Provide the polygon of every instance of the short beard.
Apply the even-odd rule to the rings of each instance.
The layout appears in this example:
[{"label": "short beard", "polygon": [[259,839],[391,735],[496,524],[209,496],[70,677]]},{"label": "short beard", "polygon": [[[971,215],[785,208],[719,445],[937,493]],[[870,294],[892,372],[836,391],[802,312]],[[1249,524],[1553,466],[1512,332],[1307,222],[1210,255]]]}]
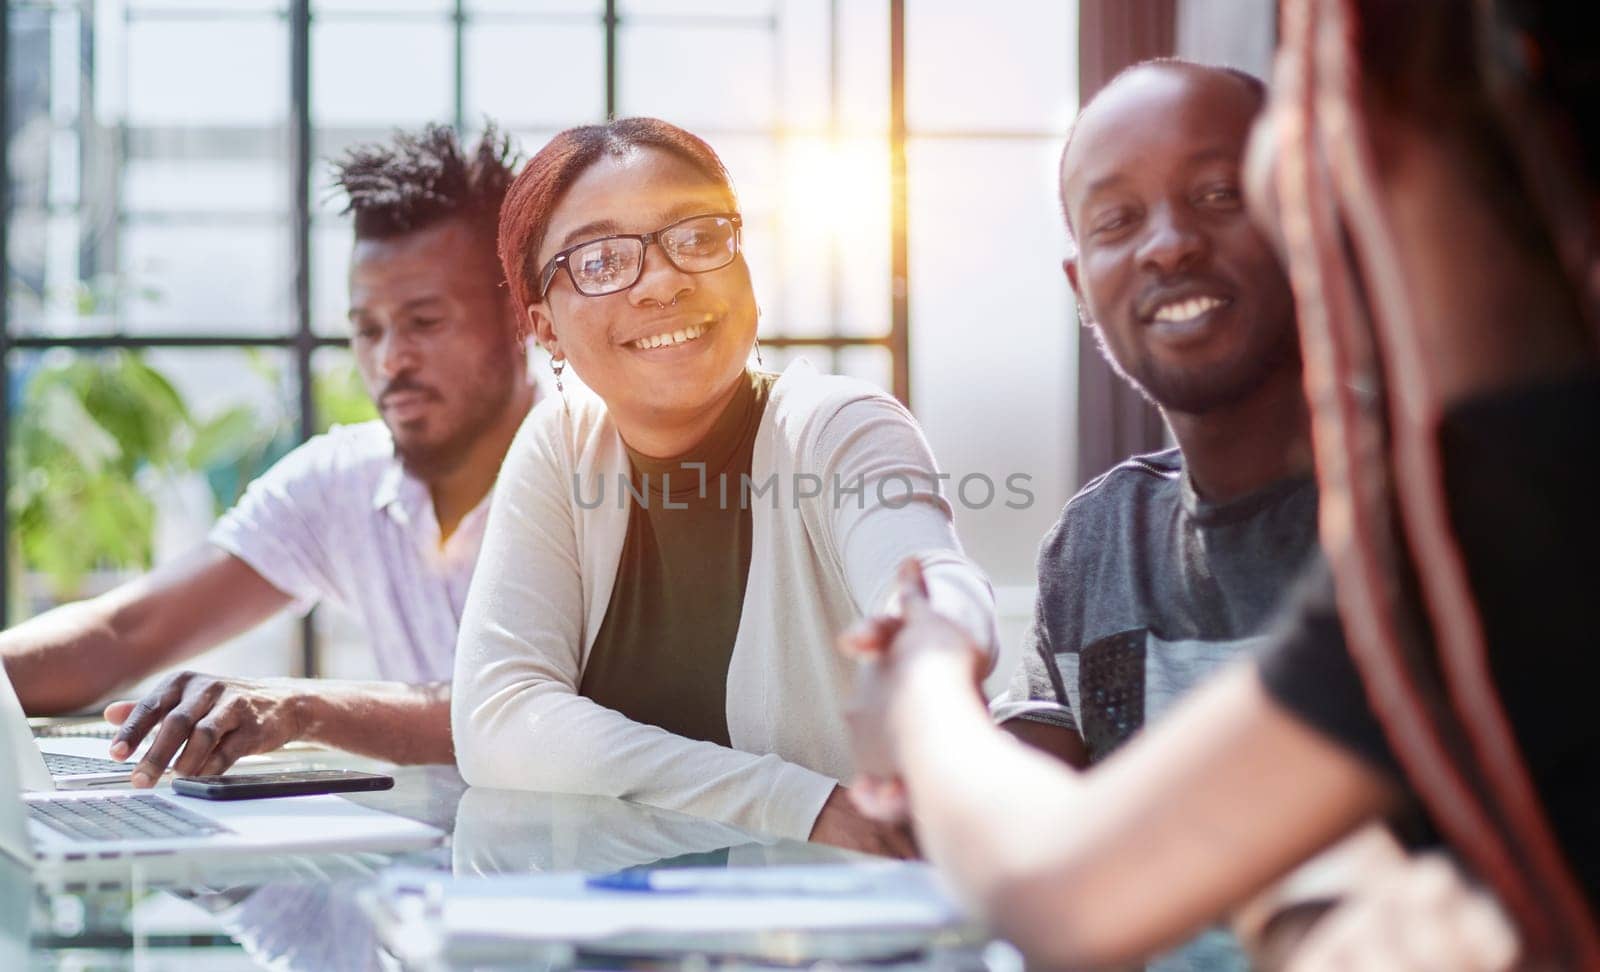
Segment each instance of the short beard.
[{"label": "short beard", "polygon": [[447,437],[440,442],[404,444],[391,430],[396,456],[410,475],[425,482],[431,482],[457,469],[469,456],[472,449],[498,420],[515,396],[517,376],[507,376],[499,395],[475,397],[460,425]]},{"label": "short beard", "polygon": [[1118,363],[1107,344],[1100,326],[1094,325],[1092,329],[1101,355],[1115,373],[1130,384],[1140,395],[1164,412],[1198,415],[1235,405],[1253,395],[1280,369],[1301,362],[1298,328],[1290,325],[1277,341],[1257,357],[1239,362],[1224,373],[1175,373],[1162,371],[1145,358],[1138,362],[1140,374],[1133,374]]},{"label": "short beard", "polygon": [[409,475],[424,482],[432,482],[459,467],[469,454],[473,446],[484,431],[481,427],[463,430],[445,441],[435,444],[414,444],[408,447],[395,438],[395,455]]}]

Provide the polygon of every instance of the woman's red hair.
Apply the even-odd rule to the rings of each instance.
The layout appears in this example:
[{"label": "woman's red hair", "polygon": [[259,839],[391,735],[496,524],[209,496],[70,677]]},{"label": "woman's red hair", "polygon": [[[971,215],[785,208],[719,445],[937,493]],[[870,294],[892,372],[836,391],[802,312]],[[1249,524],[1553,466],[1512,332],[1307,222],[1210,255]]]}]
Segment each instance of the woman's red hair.
[{"label": "woman's red hair", "polygon": [[527,336],[526,308],[537,300],[539,267],[534,264],[547,232],[552,212],[577,178],[602,157],[618,158],[643,148],[666,152],[686,162],[734,195],[732,180],[723,162],[708,143],[686,130],[657,118],[635,117],[569,129],[556,135],[525,165],[508,190],[499,215],[498,254],[522,323],[521,336]]}]

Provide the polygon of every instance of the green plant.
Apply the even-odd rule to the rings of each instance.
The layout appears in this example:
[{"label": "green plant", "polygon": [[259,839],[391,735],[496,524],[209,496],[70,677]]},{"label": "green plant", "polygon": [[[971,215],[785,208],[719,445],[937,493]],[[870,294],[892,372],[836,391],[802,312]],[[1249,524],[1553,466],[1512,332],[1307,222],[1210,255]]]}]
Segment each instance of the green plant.
[{"label": "green plant", "polygon": [[138,486],[135,477],[143,467],[170,472],[186,467],[185,439],[194,426],[184,402],[167,379],[131,352],[113,351],[101,355],[46,362],[29,377],[12,432],[11,468],[15,471],[6,504],[12,523],[13,562],[46,576],[54,597],[76,596],[86,575],[100,567],[149,566],[155,508]]},{"label": "green plant", "polygon": [[353,424],[378,418],[377,410],[352,360],[344,359],[333,366],[317,371],[313,378],[313,398],[316,415],[316,430],[324,433],[334,424]]},{"label": "green plant", "polygon": [[[147,570],[152,564],[155,507],[140,484],[140,476],[204,473],[218,513],[234,503],[248,483],[294,446],[296,439],[293,423],[265,421],[257,409],[241,403],[205,420],[197,420],[170,380],[135,351],[114,350],[85,356],[47,356],[18,377],[24,391],[14,415],[10,458],[13,477],[6,504],[11,520],[11,565],[44,578],[52,601],[84,596],[83,581],[96,570]],[[377,413],[352,363],[344,359],[315,373],[311,390],[318,429],[370,420]],[[283,387],[282,356],[250,351],[249,364],[271,387]]]}]

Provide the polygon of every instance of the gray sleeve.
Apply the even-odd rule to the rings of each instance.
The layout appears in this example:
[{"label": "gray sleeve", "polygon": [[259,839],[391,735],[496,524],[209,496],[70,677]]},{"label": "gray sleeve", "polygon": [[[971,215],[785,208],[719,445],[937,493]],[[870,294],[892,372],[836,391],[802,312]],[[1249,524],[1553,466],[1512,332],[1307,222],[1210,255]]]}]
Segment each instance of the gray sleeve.
[{"label": "gray sleeve", "polygon": [[1007,691],[991,704],[991,717],[998,725],[1017,718],[1079,732],[1061,674],[1058,670],[1045,616],[1043,587],[1035,607],[1034,620],[1028,631],[1020,664]]}]

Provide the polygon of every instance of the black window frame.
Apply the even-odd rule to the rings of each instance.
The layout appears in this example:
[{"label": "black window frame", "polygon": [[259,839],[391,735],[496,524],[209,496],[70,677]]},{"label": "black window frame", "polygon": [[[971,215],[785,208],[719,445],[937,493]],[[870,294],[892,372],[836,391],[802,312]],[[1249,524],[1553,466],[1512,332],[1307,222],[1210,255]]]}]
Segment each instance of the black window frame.
[{"label": "black window frame", "polygon": [[[311,93],[311,41],[314,16],[310,0],[289,0],[281,15],[289,24],[290,94],[288,119],[293,330],[281,335],[121,334],[61,337],[11,334],[9,295],[0,296],[0,497],[9,496],[11,423],[10,405],[12,352],[67,348],[79,351],[173,349],[277,349],[289,351],[298,383],[297,442],[307,441],[316,429],[312,360],[320,349],[349,347],[346,338],[315,333],[312,303],[312,236],[316,218],[311,201],[314,168]],[[825,352],[837,363],[839,351],[854,348],[885,348],[890,356],[893,394],[910,407],[905,98],[905,0],[887,0],[889,24],[890,281],[890,316],[888,333],[882,336],[762,337],[763,345],[775,348],[807,348]],[[603,0],[605,109],[607,118],[615,118],[618,106],[618,35],[625,22],[614,0]],[[472,18],[464,0],[455,0],[448,15],[453,31],[453,126],[464,131],[464,36]],[[12,209],[9,151],[0,151],[0,276],[10,279],[9,244]],[[830,135],[839,132],[838,34],[841,0],[830,0]],[[10,624],[10,512],[0,517],[0,629]],[[301,625],[300,674],[315,677],[322,668],[314,616],[308,613]],[[7,0],[0,21],[0,51],[9,51],[12,10],[37,5],[23,0]],[[0,131],[9,146],[11,130],[9,74],[0,101]],[[697,22],[719,19],[705,15],[683,14],[678,19]],[[834,269],[833,306],[838,307],[837,273]],[[776,31],[779,17],[768,13],[764,18]],[[776,128],[760,134],[782,135]],[[837,254],[829,265],[838,268]]]}]

